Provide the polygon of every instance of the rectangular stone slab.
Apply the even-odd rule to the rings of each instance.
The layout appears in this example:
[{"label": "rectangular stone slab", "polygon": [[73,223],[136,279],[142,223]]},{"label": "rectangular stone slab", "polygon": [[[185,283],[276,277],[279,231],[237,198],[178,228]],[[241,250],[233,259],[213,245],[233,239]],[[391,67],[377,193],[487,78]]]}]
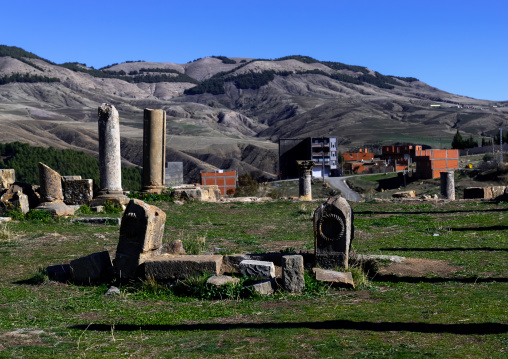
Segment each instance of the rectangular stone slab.
[{"label": "rectangular stone slab", "polygon": [[223,256],[219,255],[160,255],[147,258],[141,266],[140,273],[146,278],[151,278],[161,282],[178,279],[184,279],[189,277],[202,275],[206,273],[215,274],[219,274],[221,268]]},{"label": "rectangular stone slab", "polygon": [[275,268],[273,262],[262,261],[250,260],[243,260],[240,264],[240,268],[242,275],[255,278],[262,279],[269,279],[275,277]]}]

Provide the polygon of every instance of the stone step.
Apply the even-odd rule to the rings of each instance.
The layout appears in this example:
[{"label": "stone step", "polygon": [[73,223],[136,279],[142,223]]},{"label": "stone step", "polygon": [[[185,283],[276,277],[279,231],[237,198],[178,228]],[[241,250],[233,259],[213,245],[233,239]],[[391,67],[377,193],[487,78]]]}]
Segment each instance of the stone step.
[{"label": "stone step", "polygon": [[207,273],[216,275],[220,273],[223,256],[219,255],[161,255],[147,258],[140,266],[140,274],[145,278],[151,278],[159,282],[168,281],[178,279],[182,280],[190,277],[203,275]]}]

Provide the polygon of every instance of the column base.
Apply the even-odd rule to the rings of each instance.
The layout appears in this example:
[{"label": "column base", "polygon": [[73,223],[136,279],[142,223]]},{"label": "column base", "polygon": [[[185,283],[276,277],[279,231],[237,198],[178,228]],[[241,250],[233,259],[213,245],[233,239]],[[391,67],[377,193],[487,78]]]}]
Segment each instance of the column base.
[{"label": "column base", "polygon": [[161,194],[167,188],[164,186],[145,186],[141,189],[140,193],[147,194]]},{"label": "column base", "polygon": [[117,204],[121,206],[124,211],[126,207],[130,200],[130,199],[121,192],[119,194],[115,194],[110,192],[111,193],[104,194],[100,194],[96,197],[92,199],[90,203],[90,207],[102,206],[106,204],[107,203]]},{"label": "column base", "polygon": [[63,216],[70,216],[74,215],[75,210],[64,203],[62,202],[41,202],[36,208],[35,206],[35,210],[41,210],[46,211],[50,213],[54,216],[60,217]]},{"label": "column base", "polygon": [[318,267],[325,269],[334,269],[338,267],[341,268],[348,269],[349,265],[348,264],[348,259],[345,253],[337,253],[333,254],[319,254],[315,255],[315,262]]}]

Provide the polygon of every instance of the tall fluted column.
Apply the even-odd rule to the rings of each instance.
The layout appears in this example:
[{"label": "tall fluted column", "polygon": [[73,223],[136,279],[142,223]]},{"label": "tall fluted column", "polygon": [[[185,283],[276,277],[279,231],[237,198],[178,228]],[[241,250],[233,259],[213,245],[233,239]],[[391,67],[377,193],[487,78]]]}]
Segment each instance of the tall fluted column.
[{"label": "tall fluted column", "polygon": [[121,164],[120,141],[120,133],[119,116],[118,112],[114,106],[104,102],[98,109],[98,124],[99,148],[100,190],[93,204],[97,205],[102,204],[107,201],[111,201],[115,203],[125,204],[128,203],[128,198],[124,196],[121,181]]},{"label": "tall fluted column", "polygon": [[161,193],[165,188],[165,175],[166,141],[166,112],[162,110],[144,109],[144,115],[143,138],[143,186],[142,191],[152,193]]},{"label": "tall fluted column", "polygon": [[299,199],[306,201],[312,201],[312,191],[311,184],[312,174],[312,170],[315,164],[315,161],[297,161],[298,170],[299,174]]}]

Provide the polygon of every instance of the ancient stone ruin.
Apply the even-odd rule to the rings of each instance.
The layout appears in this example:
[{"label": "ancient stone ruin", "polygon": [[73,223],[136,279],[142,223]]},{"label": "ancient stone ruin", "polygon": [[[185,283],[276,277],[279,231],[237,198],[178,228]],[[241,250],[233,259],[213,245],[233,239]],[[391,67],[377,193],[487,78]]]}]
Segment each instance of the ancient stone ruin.
[{"label": "ancient stone ruin", "polygon": [[268,295],[280,290],[292,294],[301,293],[305,287],[304,271],[317,265],[321,267],[312,269],[317,280],[352,288],[354,284],[351,272],[337,272],[323,268],[348,267],[349,246],[352,238],[352,212],[346,201],[340,197],[331,197],[328,201],[318,208],[315,215],[315,229],[320,238],[316,238],[316,257],[311,253],[292,254],[270,253],[219,255],[215,254],[197,255],[186,255],[180,241],[162,244],[166,215],[161,209],[136,199],[131,199],[122,218],[115,259],[112,261],[107,251],[92,254],[73,260],[68,264],[54,265],[47,268],[50,279],[64,282],[71,280],[80,284],[93,284],[103,282],[111,282],[115,277],[121,284],[138,280],[152,280],[164,284],[171,283],[191,277],[212,274],[207,280],[207,284],[221,286],[230,283],[237,284],[241,280],[229,275],[238,274],[257,281],[247,287],[260,294]]},{"label": "ancient stone ruin", "polygon": [[316,163],[313,161],[297,161],[298,170],[299,174],[299,197],[301,200],[308,201],[312,201],[312,186],[311,188],[312,180],[312,169]]},{"label": "ancient stone ruin", "polygon": [[144,109],[143,144],[143,185],[142,192],[149,193],[161,193],[165,188],[165,175],[166,141],[166,112],[161,110]]},{"label": "ancient stone ruin", "polygon": [[39,162],[40,198],[40,204],[34,209],[39,210],[44,210],[56,216],[65,216],[74,214],[74,210],[66,205],[63,200],[64,198],[62,188],[62,180],[60,174],[44,164]]},{"label": "ancient stone ruin", "polygon": [[92,202],[92,206],[102,205],[107,202],[116,203],[122,205],[126,205],[129,200],[123,193],[121,181],[121,164],[120,141],[119,114],[114,106],[104,102],[98,109],[99,157],[100,183],[100,191],[96,197]]},{"label": "ancient stone ruin", "polygon": [[454,171],[448,171],[446,172],[441,172],[440,175],[440,179],[441,197],[444,199],[451,200],[455,200],[455,188],[454,175]]},{"label": "ancient stone ruin", "polygon": [[350,206],[346,200],[340,196],[331,197],[314,211],[314,242],[316,264],[322,268],[331,269],[338,267],[347,269],[349,265],[348,262],[350,246],[354,237],[353,212]]},{"label": "ancient stone ruin", "polygon": [[163,211],[156,207],[147,204],[141,200],[131,199],[122,218],[120,230],[120,236],[115,258],[114,265],[116,271],[120,278],[131,279],[137,278],[138,266],[162,246],[162,238],[164,231],[166,215]]}]

